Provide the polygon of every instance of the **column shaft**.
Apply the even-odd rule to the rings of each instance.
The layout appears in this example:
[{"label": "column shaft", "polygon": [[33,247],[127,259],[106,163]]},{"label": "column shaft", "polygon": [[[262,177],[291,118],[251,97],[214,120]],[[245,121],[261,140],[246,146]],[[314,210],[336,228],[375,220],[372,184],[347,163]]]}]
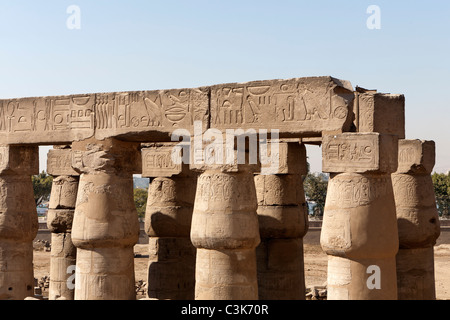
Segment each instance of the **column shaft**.
[{"label": "column shaft", "polygon": [[32,183],[31,175],[38,173],[38,147],[0,147],[1,160],[0,165],[0,288],[0,300],[22,300],[28,296],[33,296],[34,281],[33,260],[33,241],[37,234],[38,228],[38,221]]},{"label": "column shaft", "polygon": [[298,143],[285,143],[280,145],[280,161],[290,165],[282,166],[286,172],[282,174],[266,175],[256,175],[255,179],[258,201],[258,214],[261,242],[257,248],[258,268],[258,288],[260,300],[305,300],[305,284],[303,246],[303,237],[306,233],[308,228],[308,221],[306,204],[302,181],[302,174],[306,174],[306,148]]},{"label": "column shaft", "polygon": [[324,136],[323,153],[324,172],[331,172],[328,188],[321,235],[321,243],[323,250],[329,255],[328,268],[328,300],[397,300],[397,285],[395,257],[398,250],[398,236],[393,188],[390,174],[397,169],[398,137],[371,133],[351,133],[334,136]]},{"label": "column shaft", "polygon": [[399,168],[392,176],[397,212],[397,218],[399,234],[399,251],[396,259],[397,263],[398,295],[399,300],[436,300],[434,269],[434,255],[433,248],[440,233],[440,226],[431,174],[435,160],[435,143],[431,141],[411,140],[399,140]]},{"label": "column shaft", "polygon": [[258,300],[258,292],[256,258],[255,249],[260,242],[258,222],[256,193],[253,174],[249,171],[231,172],[223,172],[212,170],[207,170],[198,177],[197,190],[192,222],[191,237],[192,242],[197,249],[195,299],[200,300]]},{"label": "column shaft", "polygon": [[82,142],[74,142],[73,147],[73,167],[82,172],[80,179],[72,233],[72,240],[77,249],[77,271],[75,293],[75,300],[128,300],[135,299],[134,254],[133,247],[138,242],[139,234],[139,224],[133,197],[133,179],[132,175],[141,165],[137,144],[118,141],[114,139],[106,139],[102,141],[92,139]]},{"label": "column shaft", "polygon": [[149,194],[146,212],[146,231],[149,236],[148,298],[180,300],[192,300],[195,296],[195,248],[192,244],[189,236],[190,232],[196,185],[196,176],[175,176],[168,178],[155,178],[149,188]]}]

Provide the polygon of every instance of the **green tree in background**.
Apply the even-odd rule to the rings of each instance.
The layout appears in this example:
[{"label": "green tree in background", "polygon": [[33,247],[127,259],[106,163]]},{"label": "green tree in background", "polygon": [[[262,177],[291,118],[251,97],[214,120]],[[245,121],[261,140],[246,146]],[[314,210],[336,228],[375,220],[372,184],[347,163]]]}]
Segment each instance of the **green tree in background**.
[{"label": "green tree in background", "polygon": [[328,175],[321,173],[308,173],[304,180],[304,186],[305,194],[308,200],[316,203],[316,206],[314,208],[314,216],[320,217],[323,216],[328,184]]},{"label": "green tree in background", "polygon": [[438,210],[440,217],[450,217],[450,174],[445,174],[433,173],[432,177]]},{"label": "green tree in background", "polygon": [[49,175],[44,171],[42,171],[39,175],[35,176],[32,176],[32,181],[34,193],[34,197],[36,204],[36,206],[40,205],[43,201],[48,201],[50,197],[52,185],[53,177]]},{"label": "green tree in background", "polygon": [[135,188],[134,191],[134,198],[135,204],[137,211],[139,217],[142,218],[145,216],[146,207],[148,194],[148,189]]}]

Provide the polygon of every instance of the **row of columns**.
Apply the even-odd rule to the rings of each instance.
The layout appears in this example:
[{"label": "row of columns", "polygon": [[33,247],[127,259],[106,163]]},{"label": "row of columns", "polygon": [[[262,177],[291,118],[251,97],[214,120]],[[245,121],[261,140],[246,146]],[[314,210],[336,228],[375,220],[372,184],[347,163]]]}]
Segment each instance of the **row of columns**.
[{"label": "row of columns", "polygon": [[[142,176],[151,177],[145,225],[149,240],[148,297],[156,299],[209,299],[213,300],[266,299],[305,299],[302,240],[308,229],[307,210],[301,176],[306,174],[306,153],[304,145],[297,142],[281,142],[280,147],[281,170],[277,174],[261,175],[258,167],[247,165],[221,166],[210,165],[192,169],[184,165],[174,165],[167,161],[171,148],[163,145],[148,146],[141,150],[139,144],[110,139],[102,141],[91,139],[50,151],[48,172],[54,176],[48,223],[52,236],[50,299],[135,299],[134,259],[133,246],[138,242],[139,225],[133,199],[133,173],[142,166]],[[377,134],[344,134],[324,138],[324,171],[331,173],[321,239],[322,248],[329,255],[328,270],[328,299],[434,299],[433,247],[439,234],[439,225],[430,174],[434,164],[434,143],[402,140],[398,143],[396,137]],[[37,232],[37,221],[30,176],[37,173],[37,147],[3,147],[0,180],[2,190],[0,224],[0,299],[22,299],[33,294],[32,242]],[[74,287],[68,286],[69,269],[76,263],[77,278]]]}]

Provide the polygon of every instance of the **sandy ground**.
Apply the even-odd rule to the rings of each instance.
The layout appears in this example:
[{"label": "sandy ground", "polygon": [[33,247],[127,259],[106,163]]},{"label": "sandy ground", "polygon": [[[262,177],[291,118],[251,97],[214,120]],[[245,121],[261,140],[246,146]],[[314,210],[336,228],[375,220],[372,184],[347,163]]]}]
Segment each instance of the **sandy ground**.
[{"label": "sandy ground", "polygon": [[[320,286],[326,282],[327,272],[327,256],[323,252],[319,244],[304,244],[305,273],[306,287],[315,285]],[[450,244],[440,244],[435,247],[435,265],[436,291],[437,299],[442,300],[450,300]],[[136,280],[142,280],[146,281],[147,265],[147,260],[148,256],[147,249],[147,245],[143,244],[139,244],[135,246],[135,252],[143,256],[135,258],[135,270]],[[49,274],[50,253],[42,251],[35,251],[34,256],[35,278],[39,279]]]}]

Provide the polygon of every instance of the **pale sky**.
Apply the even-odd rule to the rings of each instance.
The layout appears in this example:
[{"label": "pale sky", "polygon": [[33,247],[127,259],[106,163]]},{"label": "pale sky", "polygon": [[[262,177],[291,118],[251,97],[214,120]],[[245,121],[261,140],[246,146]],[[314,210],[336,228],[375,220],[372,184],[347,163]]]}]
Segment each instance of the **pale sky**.
[{"label": "pale sky", "polygon": [[[405,94],[406,100],[406,133],[408,139],[436,140],[437,147],[435,171],[446,172],[450,170],[449,100],[444,97],[450,86],[450,2],[442,0],[420,1],[373,1],[355,0],[329,1],[199,0],[180,1],[42,0],[0,0],[0,98],[54,95],[196,87],[224,83],[328,75],[350,81],[352,85],[375,89],[380,92]],[[69,29],[66,22],[72,17],[66,9],[75,4],[80,10],[80,29]],[[367,21],[372,15],[366,11],[370,5],[376,5],[380,10],[379,29],[368,29]],[[321,171],[320,148],[308,148],[312,170]]]}]

